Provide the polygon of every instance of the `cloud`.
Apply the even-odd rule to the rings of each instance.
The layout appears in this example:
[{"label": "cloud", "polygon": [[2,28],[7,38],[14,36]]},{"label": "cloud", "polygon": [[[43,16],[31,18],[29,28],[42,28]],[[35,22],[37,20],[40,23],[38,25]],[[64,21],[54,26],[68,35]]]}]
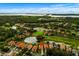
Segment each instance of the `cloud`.
[{"label": "cloud", "polygon": [[51,5],[49,7],[45,7],[35,8],[36,7],[32,8],[19,8],[5,9],[0,9],[0,13],[52,13],[61,14],[62,12],[62,14],[66,13],[79,14],[79,4],[55,4]]},{"label": "cloud", "polygon": [[56,4],[50,5],[50,7],[65,7],[74,8],[77,7],[75,8],[79,7],[79,4],[77,3],[63,3],[61,4],[60,3]]}]

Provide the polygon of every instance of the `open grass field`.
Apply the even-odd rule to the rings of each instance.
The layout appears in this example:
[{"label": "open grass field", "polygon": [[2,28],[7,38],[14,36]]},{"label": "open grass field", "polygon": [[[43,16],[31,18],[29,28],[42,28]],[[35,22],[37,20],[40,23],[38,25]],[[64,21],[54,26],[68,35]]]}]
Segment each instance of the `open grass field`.
[{"label": "open grass field", "polygon": [[63,37],[55,36],[46,36],[48,42],[49,41],[53,41],[58,42],[62,42],[66,44],[68,44],[75,48],[79,47],[79,40],[72,39]]}]

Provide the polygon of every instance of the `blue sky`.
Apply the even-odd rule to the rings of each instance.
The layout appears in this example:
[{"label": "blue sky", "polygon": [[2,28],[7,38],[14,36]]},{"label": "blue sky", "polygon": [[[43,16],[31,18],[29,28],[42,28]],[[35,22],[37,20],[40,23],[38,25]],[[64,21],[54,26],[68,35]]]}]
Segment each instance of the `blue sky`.
[{"label": "blue sky", "polygon": [[0,13],[48,13],[61,14],[69,14],[67,13],[72,14],[79,14],[79,3],[0,3]]}]

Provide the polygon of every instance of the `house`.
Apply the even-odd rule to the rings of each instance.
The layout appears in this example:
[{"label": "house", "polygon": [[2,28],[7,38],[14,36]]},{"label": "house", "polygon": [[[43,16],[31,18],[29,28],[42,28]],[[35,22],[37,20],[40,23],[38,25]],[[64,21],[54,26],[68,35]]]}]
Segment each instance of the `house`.
[{"label": "house", "polygon": [[49,44],[49,47],[50,49],[53,48],[53,44]]},{"label": "house", "polygon": [[41,27],[35,27],[37,28],[33,28],[33,30],[40,31],[45,31],[49,30]]},{"label": "house", "polygon": [[24,35],[26,36],[30,36],[32,34],[29,32],[25,32]]},{"label": "house", "polygon": [[44,53],[44,49],[43,51],[44,47],[43,49],[44,45],[43,47],[44,43],[42,42],[40,42],[39,47],[39,48],[41,51],[41,55],[45,54]]},{"label": "house", "polygon": [[49,48],[48,44],[44,43],[44,49],[45,49]]},{"label": "house", "polygon": [[8,45],[13,46],[15,46],[16,42],[17,41],[10,41],[8,44]]},{"label": "house", "polygon": [[43,44],[45,43],[41,42],[40,41],[39,48],[39,49],[43,49]]},{"label": "house", "polygon": [[16,37],[17,38],[25,38],[25,35],[21,34],[22,35],[17,34]]},{"label": "house", "polygon": [[33,46],[32,51],[35,52],[37,51],[38,46],[34,45],[36,46]]},{"label": "house", "polygon": [[65,49],[67,48],[64,46],[67,46],[63,43],[59,43],[60,47],[60,49],[66,50]]},{"label": "house", "polygon": [[72,51],[72,47],[71,49],[70,45],[66,45],[66,50],[67,52]]},{"label": "house", "polygon": [[28,51],[29,50],[34,46],[32,44],[28,44],[27,47]]},{"label": "house", "polygon": [[22,49],[26,48],[26,44],[23,42],[17,42],[15,46],[19,48],[23,48]]}]

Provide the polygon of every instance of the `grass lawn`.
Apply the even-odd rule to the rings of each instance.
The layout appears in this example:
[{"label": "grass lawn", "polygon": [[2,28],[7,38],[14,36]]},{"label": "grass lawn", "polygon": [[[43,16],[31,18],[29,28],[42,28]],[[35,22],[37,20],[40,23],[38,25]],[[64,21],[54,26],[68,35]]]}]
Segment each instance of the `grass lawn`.
[{"label": "grass lawn", "polygon": [[43,36],[44,34],[45,33],[40,31],[38,32],[34,32],[34,36],[40,35]]},{"label": "grass lawn", "polygon": [[75,48],[77,48],[79,45],[79,40],[78,40],[67,38],[56,36],[46,36],[48,42],[49,41],[53,41],[58,42],[62,42],[66,44],[68,44]]}]

